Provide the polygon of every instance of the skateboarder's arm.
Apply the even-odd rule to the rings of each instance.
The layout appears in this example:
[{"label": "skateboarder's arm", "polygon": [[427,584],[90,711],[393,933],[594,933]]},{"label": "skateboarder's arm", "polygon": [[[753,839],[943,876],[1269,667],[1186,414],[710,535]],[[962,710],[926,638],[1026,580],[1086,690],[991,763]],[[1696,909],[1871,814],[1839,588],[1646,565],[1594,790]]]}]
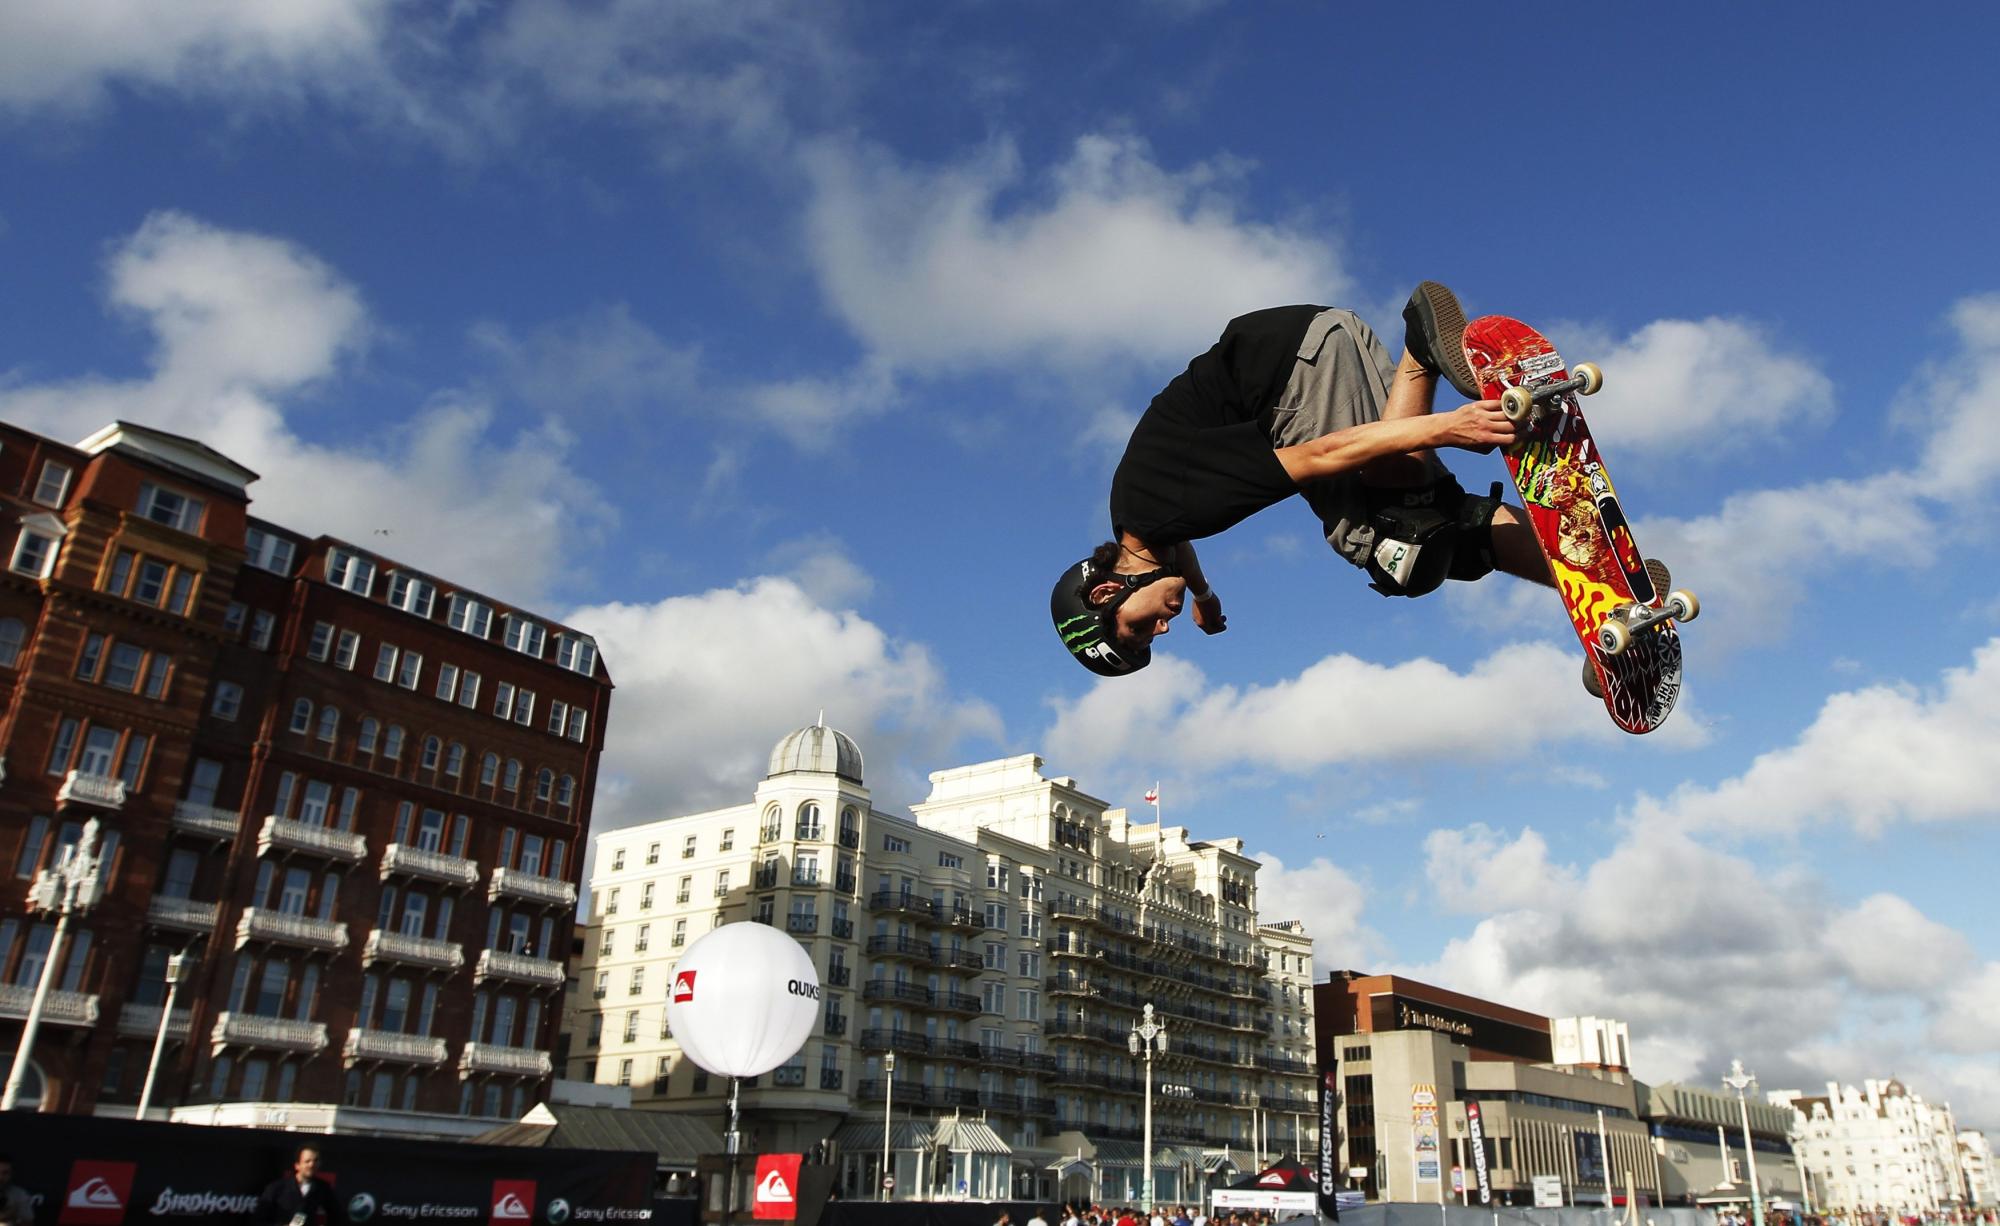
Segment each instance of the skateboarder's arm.
[{"label": "skateboarder's arm", "polygon": [[1497,401],[1479,401],[1449,412],[1367,422],[1276,451],[1280,463],[1295,483],[1301,484],[1314,479],[1354,471],[1381,457],[1441,447],[1479,447],[1510,444],[1515,436],[1514,426],[1504,416]]},{"label": "skateboarder's arm", "polygon": [[1195,625],[1206,633],[1213,634],[1223,631],[1226,627],[1219,596],[1214,593],[1203,571],[1192,542],[1184,542],[1178,548],[1181,574],[1186,581],[1189,598],[1193,601]]}]

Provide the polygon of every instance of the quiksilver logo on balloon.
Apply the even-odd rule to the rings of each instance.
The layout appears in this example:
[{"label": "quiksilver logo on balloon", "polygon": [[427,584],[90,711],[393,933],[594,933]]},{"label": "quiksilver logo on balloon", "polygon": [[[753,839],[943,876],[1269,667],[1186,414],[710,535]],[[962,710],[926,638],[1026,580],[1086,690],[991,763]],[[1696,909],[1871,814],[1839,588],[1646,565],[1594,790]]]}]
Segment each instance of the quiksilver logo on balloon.
[{"label": "quiksilver logo on balloon", "polygon": [[691,1002],[693,998],[696,974],[695,970],[685,970],[677,973],[672,994],[673,1003],[684,1003]]},{"label": "quiksilver logo on balloon", "polygon": [[790,979],[787,984],[787,990],[790,995],[802,997],[813,1000],[818,1000],[820,995],[819,985],[805,983],[797,979]]}]

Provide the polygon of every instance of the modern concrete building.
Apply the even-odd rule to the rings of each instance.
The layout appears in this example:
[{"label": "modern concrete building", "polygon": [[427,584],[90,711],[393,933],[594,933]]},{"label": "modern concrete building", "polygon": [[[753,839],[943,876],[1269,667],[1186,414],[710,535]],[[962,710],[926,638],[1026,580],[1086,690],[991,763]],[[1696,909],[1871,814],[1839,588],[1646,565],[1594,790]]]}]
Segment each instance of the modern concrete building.
[{"label": "modern concrete building", "polygon": [[861,750],[842,733],[818,723],[789,734],[774,747],[766,776],[740,805],[603,833],[597,841],[590,916],[575,967],[568,1075],[632,1085],[638,1107],[722,1114],[726,1085],[685,1061],[665,1025],[665,992],[679,951],[719,924],[749,920],[781,925],[809,950],[823,982],[822,1023],[793,1062],[741,1089],[744,1126],[763,1150],[824,1147],[841,1168],[844,1197],[880,1194],[885,1116],[896,1198],[936,1195],[1135,1198],[1143,1184],[1144,1061],[1128,1051],[1129,1035],[1149,1003],[1168,1030],[1168,1048],[1152,1065],[1155,1187],[1162,1200],[1192,1194],[1212,1173],[1247,1167],[1254,1135],[1268,1155],[1312,1145],[1310,943],[1297,924],[1261,925],[1254,896],[1257,866],[1236,840],[1192,841],[1184,828],[1139,823],[1026,756],[933,773],[931,794],[907,818],[876,809],[864,781]]},{"label": "modern concrete building", "polygon": [[[53,940],[52,917],[27,910],[26,888],[95,822],[101,834],[103,901],[73,921],[33,1047],[28,1099],[46,1110],[133,1114],[163,1024],[164,1058],[151,1105],[185,1118],[383,1132],[448,1130],[451,1117],[518,1117],[551,1076],[551,1043],[611,684],[588,636],[352,543],[298,533],[249,515],[251,472],[195,440],[120,422],[73,447],[0,426],[0,497],[14,526],[0,583],[1,849],[13,871],[0,902],[0,1048],[11,1054]],[[167,1017],[165,971],[173,954],[194,957]]]},{"label": "modern concrete building", "polygon": [[[1754,1159],[1758,1188],[1765,1205],[1775,1207],[1802,1206],[1804,1191],[1802,1171],[1789,1140],[1791,1111],[1759,1101],[1740,1102],[1733,1091],[1672,1083],[1639,1087],[1639,1111],[1654,1140],[1665,1203],[1735,1209],[1747,1217],[1752,1205],[1749,1159]],[[1746,1155],[1742,1123],[1747,1108],[1752,1149]]]},{"label": "modern concrete building", "polygon": [[1931,1105],[1896,1079],[1868,1080],[1859,1088],[1828,1082],[1825,1095],[1809,1096],[1789,1089],[1769,1093],[1769,1102],[1792,1110],[1791,1141],[1811,1183],[1814,1207],[1831,1211],[1931,1212],[1968,1202],[1970,1194],[1960,1162],[1959,1136],[1949,1105]]}]

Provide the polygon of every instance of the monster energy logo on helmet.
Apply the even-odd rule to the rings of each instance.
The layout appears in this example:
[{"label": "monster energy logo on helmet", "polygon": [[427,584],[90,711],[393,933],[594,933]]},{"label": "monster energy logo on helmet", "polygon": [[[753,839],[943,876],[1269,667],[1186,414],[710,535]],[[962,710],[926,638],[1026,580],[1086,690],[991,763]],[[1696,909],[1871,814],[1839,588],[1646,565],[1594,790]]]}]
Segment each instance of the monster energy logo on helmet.
[{"label": "monster energy logo on helmet", "polygon": [[[1099,571],[1088,558],[1069,567],[1057,582],[1051,594],[1052,619],[1065,648],[1082,665],[1100,676],[1122,676],[1143,668],[1150,662],[1150,646],[1121,649],[1115,645],[1115,612],[1132,591],[1146,583],[1176,573],[1166,568],[1141,576],[1119,575]],[[1101,606],[1093,606],[1088,599],[1093,586],[1108,580],[1122,583],[1124,589]]]}]

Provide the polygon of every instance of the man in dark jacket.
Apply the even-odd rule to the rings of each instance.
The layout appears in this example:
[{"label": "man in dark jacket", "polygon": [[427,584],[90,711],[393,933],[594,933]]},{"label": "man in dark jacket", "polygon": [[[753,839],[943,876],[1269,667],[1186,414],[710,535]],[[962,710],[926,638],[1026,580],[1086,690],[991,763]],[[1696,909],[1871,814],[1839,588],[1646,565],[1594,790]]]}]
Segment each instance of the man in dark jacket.
[{"label": "man in dark jacket", "polygon": [[304,1145],[297,1151],[292,1174],[275,1181],[265,1189],[257,1204],[256,1221],[264,1226],[342,1226],[346,1221],[345,1211],[332,1184],[315,1176],[320,1155],[316,1146]]}]

